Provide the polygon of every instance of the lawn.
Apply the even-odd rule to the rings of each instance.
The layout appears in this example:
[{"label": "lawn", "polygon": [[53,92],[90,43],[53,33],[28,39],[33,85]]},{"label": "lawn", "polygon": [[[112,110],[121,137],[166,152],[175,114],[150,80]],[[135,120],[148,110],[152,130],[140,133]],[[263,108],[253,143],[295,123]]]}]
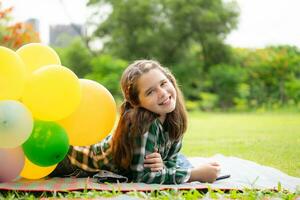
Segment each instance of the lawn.
[{"label": "lawn", "polygon": [[184,139],[183,149],[183,153],[188,156],[212,156],[218,153],[228,156],[236,156],[245,159],[251,160],[261,164],[271,166],[281,170],[290,175],[300,177],[300,114],[294,113],[289,114],[285,113],[275,113],[259,114],[255,113],[237,114],[236,113],[230,114],[196,113],[189,113],[189,127]]}]

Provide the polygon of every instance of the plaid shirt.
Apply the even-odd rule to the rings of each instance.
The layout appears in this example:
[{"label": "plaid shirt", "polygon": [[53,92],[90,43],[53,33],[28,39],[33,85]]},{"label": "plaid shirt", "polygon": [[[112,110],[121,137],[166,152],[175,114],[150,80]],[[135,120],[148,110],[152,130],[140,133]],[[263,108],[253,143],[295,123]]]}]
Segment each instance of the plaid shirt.
[{"label": "plaid shirt", "polygon": [[[71,147],[68,155],[72,164],[86,171],[95,172],[102,170],[107,170],[122,175],[128,176],[135,182],[155,183],[162,184],[178,184],[187,182],[190,176],[191,169],[181,168],[176,165],[177,155],[180,150],[182,145],[182,141],[176,142],[171,142],[168,132],[166,132],[158,119],[152,123],[148,132],[147,132],[136,140],[137,145],[135,149],[129,172],[125,173],[121,171],[118,167],[113,164],[111,145],[112,137],[111,135],[107,136],[104,140],[97,144],[83,147],[75,146]],[[158,172],[151,172],[150,168],[144,168],[144,160],[146,155],[153,153],[156,147],[161,156],[164,163],[164,169]]]}]

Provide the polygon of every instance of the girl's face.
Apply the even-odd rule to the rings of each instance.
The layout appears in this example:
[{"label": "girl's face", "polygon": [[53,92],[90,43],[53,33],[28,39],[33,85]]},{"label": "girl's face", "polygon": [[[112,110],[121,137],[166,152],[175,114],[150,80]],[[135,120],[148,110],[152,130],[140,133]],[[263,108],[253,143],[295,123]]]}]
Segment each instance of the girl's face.
[{"label": "girl's face", "polygon": [[175,109],[176,103],[176,91],[173,85],[165,75],[158,69],[153,69],[148,72],[143,74],[137,81],[137,85],[139,93],[140,106],[146,109],[155,113],[159,114],[161,119],[165,118],[166,114],[171,112]]}]

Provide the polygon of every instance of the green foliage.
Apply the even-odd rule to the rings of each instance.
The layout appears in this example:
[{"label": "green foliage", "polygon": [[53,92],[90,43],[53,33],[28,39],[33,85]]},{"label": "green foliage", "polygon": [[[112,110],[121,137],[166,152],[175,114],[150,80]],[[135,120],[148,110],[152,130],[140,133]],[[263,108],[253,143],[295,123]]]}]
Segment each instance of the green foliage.
[{"label": "green foliage", "polygon": [[133,0],[89,0],[89,6],[99,6],[99,4],[110,4],[112,7],[112,12],[105,21],[99,24],[97,29],[94,34],[97,37],[107,41],[104,46],[104,51],[113,55],[129,61],[142,58],[154,58],[167,65],[180,62],[192,46],[196,44],[201,46],[201,54],[205,60],[207,65],[215,64],[222,62],[228,58],[227,46],[223,42],[224,38],[232,29],[236,27],[238,12],[235,2],[225,2],[221,0],[198,0],[194,1],[170,0],[151,0],[147,1]]},{"label": "green foliage", "polygon": [[232,50],[230,46],[223,43],[222,40],[218,39],[213,38],[215,37],[208,36],[204,38],[202,44],[204,60],[205,61],[204,70],[206,73],[214,65],[229,63],[232,61]]},{"label": "green foliage", "polygon": [[65,66],[69,68],[80,78],[82,78],[87,74],[91,72],[91,64],[90,62],[92,58],[93,57],[88,48],[87,49],[80,38],[75,38],[69,46],[65,48],[56,48],[56,50],[60,57],[63,66]]},{"label": "green foliage", "polygon": [[199,96],[201,100],[200,101],[200,108],[203,110],[208,111],[212,111],[216,106],[219,101],[219,96],[213,93],[203,92],[201,92]]},{"label": "green foliage", "polygon": [[236,110],[241,111],[245,111],[249,109],[248,102],[248,98],[250,94],[250,86],[246,83],[241,83],[238,85],[237,92],[238,95],[235,97],[233,99],[235,106]]},{"label": "green foliage", "polygon": [[291,80],[286,82],[285,85],[285,89],[288,100],[289,98],[291,102],[292,101],[296,104],[300,102],[300,79],[293,79]]},{"label": "green foliage", "polygon": [[[245,54],[245,50],[242,51],[244,58],[238,62],[240,65],[247,68],[248,78],[247,82],[250,87],[249,101],[255,100],[257,105],[262,105],[266,103],[270,105],[274,104],[283,105],[287,103],[291,99],[298,103],[299,99],[297,92],[294,91],[298,89],[297,83],[300,77],[300,54],[299,50],[293,47],[283,46],[279,46],[277,47],[270,47],[263,49],[259,49],[255,51],[248,50]],[[237,55],[239,55],[239,51],[236,51]]]},{"label": "green foliage", "polygon": [[299,83],[300,79],[300,50],[291,46],[272,46],[262,49],[247,49],[233,48],[223,43],[224,39],[229,32],[236,27],[238,14],[237,5],[233,2],[214,0],[209,1],[203,0],[187,1],[175,0],[151,0],[147,1],[131,0],[89,0],[89,6],[110,5],[112,9],[108,16],[99,21],[93,37],[104,42],[104,47],[101,51],[102,55],[90,55],[88,49],[78,44],[73,46],[63,54],[63,62],[80,76],[97,80],[110,90],[115,97],[120,98],[119,79],[123,70],[127,64],[137,59],[156,59],[164,66],[168,67],[174,73],[187,101],[188,110],[195,110],[199,109],[212,111],[225,110],[236,110],[240,111],[278,109],[286,106],[295,107],[300,107]]},{"label": "green foliage", "polygon": [[[199,56],[201,49],[200,45],[195,44],[182,56],[182,60],[174,64],[163,65],[169,67],[177,79],[178,84],[184,94],[187,101],[186,105],[189,110],[197,110],[199,109],[207,111],[229,110],[246,111],[255,109],[261,111],[276,109],[280,109],[284,107],[293,107],[299,110],[300,106],[300,51],[296,48],[288,46],[269,47],[262,49],[232,49],[234,57],[229,64],[219,64],[213,66],[206,72],[203,56]],[[107,54],[98,56],[92,55],[80,40],[75,40],[68,48],[62,49],[57,49],[63,64],[71,69],[80,77],[84,77],[95,80],[102,84],[110,90],[117,100],[121,99],[121,94],[119,85],[119,81],[122,73],[129,62]]]},{"label": "green foliage", "polygon": [[175,65],[165,66],[171,68],[177,80],[177,82],[184,94],[186,98],[190,100],[194,100],[198,98],[198,95],[202,88],[203,88],[202,83],[204,77],[203,76],[203,62],[202,60],[198,58],[197,53],[198,55],[199,49],[195,45],[193,50],[192,48],[187,54],[184,60],[187,60],[174,64]]},{"label": "green foliage", "polygon": [[198,102],[197,101],[193,101],[187,100],[186,99],[185,104],[187,111],[193,111],[198,109],[199,107]]},{"label": "green foliage", "polygon": [[91,62],[92,68],[92,72],[91,72],[85,76],[85,78],[94,80],[100,83],[108,89],[112,94],[115,98],[121,98],[121,94],[119,82],[122,74],[125,68],[128,64],[127,62],[121,59],[116,59],[109,55],[99,55],[101,56],[94,57]]},{"label": "green foliage", "polygon": [[[201,110],[218,110],[219,107],[224,110],[233,109],[240,111],[245,111],[253,109],[263,111],[273,109],[279,109],[283,107],[300,107],[300,52],[297,48],[289,46],[279,46],[275,47],[269,47],[262,49],[232,49],[234,57],[229,64],[222,64],[211,66],[207,74],[203,68],[197,75],[202,78],[195,79],[191,74],[191,79],[187,82],[193,82],[198,81],[196,86],[193,92],[199,93],[198,98],[189,98],[192,93],[188,91],[187,96],[189,100],[197,102],[194,104],[202,105]],[[206,93],[217,96],[218,101],[216,105],[207,97]]]},{"label": "green foliage", "polygon": [[234,105],[234,97],[237,97],[239,94],[241,85],[247,78],[247,74],[244,68],[240,67],[225,65],[217,65],[219,66],[215,66],[210,69],[208,77],[212,83],[212,87],[211,89],[214,93],[218,94],[219,101],[218,103],[220,107],[226,109],[224,108],[230,107]]}]

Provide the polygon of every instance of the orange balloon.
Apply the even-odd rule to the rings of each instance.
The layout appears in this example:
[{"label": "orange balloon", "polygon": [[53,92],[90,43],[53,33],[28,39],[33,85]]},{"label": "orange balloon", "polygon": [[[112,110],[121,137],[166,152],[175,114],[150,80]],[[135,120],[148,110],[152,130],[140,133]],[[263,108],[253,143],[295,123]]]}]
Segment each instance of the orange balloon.
[{"label": "orange balloon", "polygon": [[25,157],[25,164],[23,170],[21,172],[20,176],[24,178],[31,179],[39,179],[44,177],[48,175],[56,168],[57,164],[47,167],[41,167],[34,164]]},{"label": "orange balloon", "polygon": [[116,118],[116,104],[113,97],[109,91],[105,87],[98,83],[91,80],[81,79],[79,80],[81,87],[81,102],[79,106],[76,111],[66,118],[57,122],[64,127],[69,137],[69,141],[71,145],[79,146],[83,146],[90,145],[97,143],[107,136],[111,131],[114,126]]}]

